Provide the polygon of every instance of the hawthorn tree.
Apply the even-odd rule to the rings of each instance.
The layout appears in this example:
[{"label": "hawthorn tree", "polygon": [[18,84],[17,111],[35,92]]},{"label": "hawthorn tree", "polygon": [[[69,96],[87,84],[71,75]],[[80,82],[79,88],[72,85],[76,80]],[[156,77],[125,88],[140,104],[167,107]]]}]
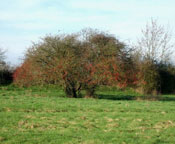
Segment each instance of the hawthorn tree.
[{"label": "hawthorn tree", "polygon": [[[40,43],[33,44],[26,54],[24,65],[26,61],[30,62],[32,72],[29,73],[29,68],[25,67],[28,75],[33,75],[35,80],[39,79],[40,83],[53,84],[59,85],[63,87],[67,96],[76,98],[79,97],[81,90],[86,90],[86,96],[90,97],[94,96],[95,91],[98,85],[114,85],[122,87],[132,84],[136,80],[134,75],[132,63],[126,45],[118,40],[113,36],[109,34],[95,30],[88,29],[90,30],[84,30],[79,33],[68,35],[45,36]],[[33,76],[28,76],[31,78]]]}]

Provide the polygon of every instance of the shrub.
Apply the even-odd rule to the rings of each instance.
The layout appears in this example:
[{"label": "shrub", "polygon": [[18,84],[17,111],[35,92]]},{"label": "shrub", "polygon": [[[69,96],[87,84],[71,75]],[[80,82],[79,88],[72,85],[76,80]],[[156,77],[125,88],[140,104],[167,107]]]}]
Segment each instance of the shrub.
[{"label": "shrub", "polygon": [[34,85],[42,84],[43,80],[41,71],[36,67],[35,67],[31,61],[27,60],[19,67],[17,67],[13,74],[13,83],[21,87],[28,87]]},{"label": "shrub", "polygon": [[157,64],[153,64],[155,63],[149,60],[145,60],[141,65],[140,72],[140,81],[139,85],[142,90],[142,93],[146,94],[150,94],[157,95],[159,93],[160,89],[160,77],[157,66],[155,65]]},{"label": "shrub", "polygon": [[165,94],[170,93],[175,93],[175,67],[173,65],[169,64],[165,65],[166,64],[159,64],[159,69],[160,81],[160,85],[161,93],[167,93]]},{"label": "shrub", "polygon": [[1,48],[0,51],[0,85],[4,85],[12,83],[12,79],[13,81],[12,76],[13,70],[12,69],[5,61],[5,50],[4,52]]}]

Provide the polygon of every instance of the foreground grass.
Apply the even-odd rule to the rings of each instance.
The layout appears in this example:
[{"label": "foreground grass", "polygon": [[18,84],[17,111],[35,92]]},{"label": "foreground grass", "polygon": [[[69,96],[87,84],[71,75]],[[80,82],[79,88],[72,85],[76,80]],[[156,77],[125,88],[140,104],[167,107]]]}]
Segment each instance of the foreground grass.
[{"label": "foreground grass", "polygon": [[121,144],[134,143],[132,144],[141,143],[159,143],[175,143],[175,105],[174,96],[162,96],[163,98],[167,98],[159,101],[148,101],[144,100],[138,101],[131,99],[135,96],[131,93],[127,93],[111,91],[99,91],[98,93],[101,99],[79,99],[65,98],[63,91],[52,88],[44,88],[40,89],[36,88],[30,89],[19,89],[12,87],[1,87],[0,94],[0,143],[4,144],[19,143],[59,143],[57,144],[65,143],[69,144],[76,143],[88,144],[117,143]]}]

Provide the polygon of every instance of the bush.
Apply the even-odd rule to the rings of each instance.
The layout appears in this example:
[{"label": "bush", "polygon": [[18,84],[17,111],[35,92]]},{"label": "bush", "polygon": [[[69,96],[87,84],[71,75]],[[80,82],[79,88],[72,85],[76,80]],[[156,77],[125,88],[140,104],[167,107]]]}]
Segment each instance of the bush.
[{"label": "bush", "polygon": [[175,67],[173,65],[169,64],[167,65],[163,64],[159,64],[159,68],[160,82],[161,93],[167,93],[165,94],[170,93],[175,93]]},{"label": "bush", "polygon": [[0,85],[6,85],[12,83],[13,79],[12,74],[13,76],[13,72],[10,70],[6,69],[4,70],[0,70]]},{"label": "bush", "polygon": [[4,85],[12,83],[12,79],[13,81],[12,76],[13,70],[11,68],[5,61],[4,58],[5,60],[5,51],[0,48],[0,85]]},{"label": "bush", "polygon": [[40,68],[35,67],[33,63],[31,61],[27,60],[19,67],[17,67],[13,74],[13,82],[14,84],[19,86],[22,87],[27,87],[35,85],[39,85],[43,84],[42,72],[38,69]]},{"label": "bush", "polygon": [[146,94],[151,94],[155,95],[156,93],[156,96],[159,92],[160,88],[160,78],[158,70],[156,64],[155,64],[151,61],[147,61],[143,63],[141,71],[142,73],[143,78],[143,82],[144,82],[142,86],[143,88],[143,92]]}]

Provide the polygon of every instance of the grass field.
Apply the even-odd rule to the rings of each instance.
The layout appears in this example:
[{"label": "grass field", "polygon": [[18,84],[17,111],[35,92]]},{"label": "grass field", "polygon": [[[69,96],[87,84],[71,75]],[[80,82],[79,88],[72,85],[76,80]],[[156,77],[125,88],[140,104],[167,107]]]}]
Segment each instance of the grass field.
[{"label": "grass field", "polygon": [[162,98],[157,101],[137,100],[133,100],[137,95],[130,92],[123,92],[111,90],[99,90],[97,93],[101,99],[85,99],[81,98],[77,99],[69,98],[65,98],[64,92],[58,89],[52,88],[40,88],[22,89],[9,86],[0,88],[0,143],[5,144],[16,144],[20,143],[22,144],[27,143],[29,144],[36,143],[71,144],[75,144],[79,143],[86,144],[101,144],[105,143],[124,144],[156,144],[175,143],[175,96],[171,95],[167,96],[163,95]]}]

